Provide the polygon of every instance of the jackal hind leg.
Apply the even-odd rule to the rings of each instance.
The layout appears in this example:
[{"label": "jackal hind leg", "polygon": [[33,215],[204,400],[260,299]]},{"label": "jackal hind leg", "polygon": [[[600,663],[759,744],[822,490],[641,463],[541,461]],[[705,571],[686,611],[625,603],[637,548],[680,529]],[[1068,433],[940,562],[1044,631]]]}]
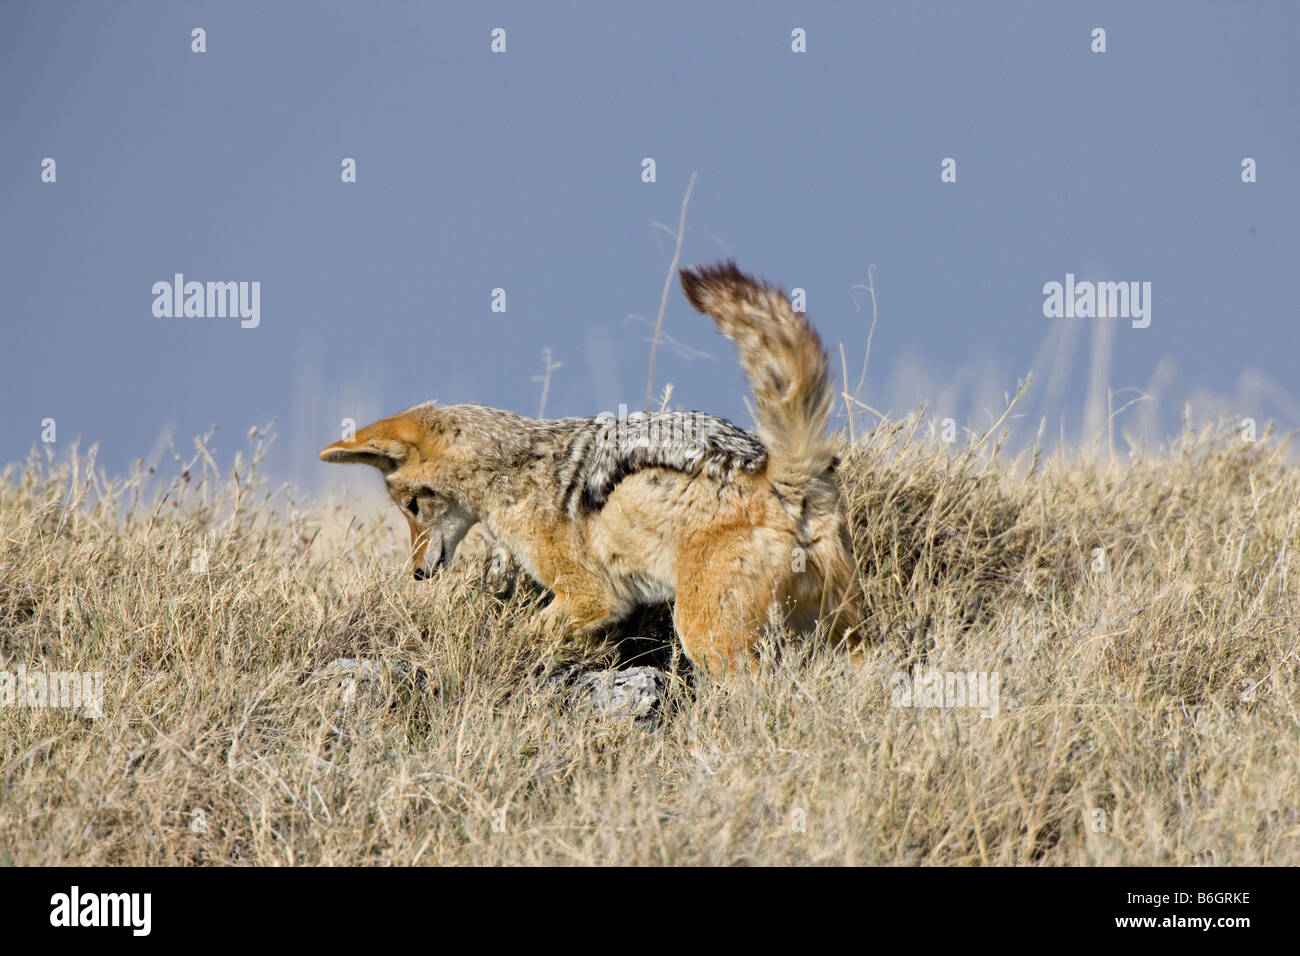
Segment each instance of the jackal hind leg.
[{"label": "jackal hind leg", "polygon": [[762,635],[773,600],[773,575],[764,556],[756,555],[751,542],[742,537],[685,553],[679,562],[673,619],[683,650],[694,665],[715,676],[741,663],[757,668],[755,648]]}]

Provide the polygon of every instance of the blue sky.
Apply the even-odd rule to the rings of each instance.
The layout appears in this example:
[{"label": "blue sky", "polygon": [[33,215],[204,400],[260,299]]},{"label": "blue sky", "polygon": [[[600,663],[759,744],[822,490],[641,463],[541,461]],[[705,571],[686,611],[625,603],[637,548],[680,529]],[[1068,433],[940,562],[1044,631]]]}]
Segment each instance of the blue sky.
[{"label": "blue sky", "polygon": [[[1101,388],[1155,390],[1157,400],[1124,413],[1120,426],[1168,434],[1189,402],[1195,416],[1250,415],[1300,427],[1294,271],[1298,256],[1297,4],[1289,3],[506,3],[7,3],[0,6],[0,275],[4,292],[0,463],[22,459],[53,417],[59,444],[99,442],[101,464],[117,474],[171,433],[180,448],[215,422],[220,454],[233,454],[249,426],[279,419],[271,471],[314,488],[331,479],[314,457],[350,416],[360,424],[428,398],[537,412],[543,347],[557,360],[546,411],[553,418],[640,406],[646,388],[646,330],[628,315],[654,316],[674,244],[657,222],[674,226],[690,174],[699,175],[688,211],[682,263],[734,257],[743,268],[807,294],[808,313],[857,379],[870,322],[869,302],[852,294],[874,263],[880,314],[862,401],[897,418],[927,402],[934,414],[985,426],[1021,376],[1035,372],[1017,434],[1085,436]],[[731,349],[673,288],[664,330],[699,356],[661,349],[655,379],[674,384],[673,403],[751,423]],[[1151,283],[1151,323],[1044,317],[1042,288],[1066,277]],[[260,320],[155,317],[153,285],[178,273],[190,280],[260,282]],[[340,182],[342,158],[356,158],[357,183]],[[1106,53],[1090,52],[1092,28],[1106,29]],[[1241,182],[1242,158],[1256,160],[1258,182]],[[957,182],[940,182],[941,161],[956,159]],[[191,52],[192,28],[206,30],[206,53]],[[793,28],[806,30],[807,53],[791,52]],[[495,27],[506,30],[506,53],[489,49]],[[41,182],[44,158],[56,160],[57,182]],[[492,289],[506,289],[506,313],[492,311]],[[643,158],[655,158],[656,182],[642,182]]]}]

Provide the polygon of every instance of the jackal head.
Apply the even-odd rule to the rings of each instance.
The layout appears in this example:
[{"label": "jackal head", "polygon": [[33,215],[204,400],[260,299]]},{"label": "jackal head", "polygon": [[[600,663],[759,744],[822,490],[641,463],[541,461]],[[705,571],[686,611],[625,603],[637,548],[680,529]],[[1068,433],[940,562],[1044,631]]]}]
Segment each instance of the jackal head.
[{"label": "jackal head", "polygon": [[450,493],[447,478],[455,467],[454,450],[433,421],[433,409],[417,408],[377,422],[358,431],[353,439],[336,442],[321,451],[319,457],[326,462],[367,464],[377,468],[384,476],[387,490],[409,524],[414,575],[417,580],[423,580],[451,559],[459,543],[477,519]]}]

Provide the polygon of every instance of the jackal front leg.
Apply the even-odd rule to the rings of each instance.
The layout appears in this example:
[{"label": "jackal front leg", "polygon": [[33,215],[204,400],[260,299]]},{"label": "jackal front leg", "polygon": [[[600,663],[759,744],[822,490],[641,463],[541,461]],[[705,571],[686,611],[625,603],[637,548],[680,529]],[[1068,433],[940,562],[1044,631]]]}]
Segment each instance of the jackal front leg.
[{"label": "jackal front leg", "polygon": [[541,615],[542,636],[554,640],[570,637],[585,637],[614,622],[614,617],[610,603],[593,596],[562,595],[557,592],[551,603]]}]

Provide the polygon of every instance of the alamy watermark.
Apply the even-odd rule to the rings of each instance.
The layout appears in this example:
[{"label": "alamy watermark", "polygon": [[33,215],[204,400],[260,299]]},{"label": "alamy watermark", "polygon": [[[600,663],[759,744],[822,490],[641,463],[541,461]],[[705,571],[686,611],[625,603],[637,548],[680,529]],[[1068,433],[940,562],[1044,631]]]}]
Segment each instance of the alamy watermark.
[{"label": "alamy watermark", "polygon": [[176,273],[172,282],[160,281],[153,284],[152,293],[155,297],[152,309],[155,318],[215,318],[238,317],[242,328],[256,328],[260,323],[260,281],[199,282],[195,281],[186,282],[183,273]]},{"label": "alamy watermark", "polygon": [[16,671],[0,670],[0,707],[13,707],[79,709],[88,717],[99,718],[103,716],[103,672],[77,672],[30,670],[19,664]]},{"label": "alamy watermark", "polygon": [[1044,295],[1043,314],[1049,318],[1120,318],[1131,319],[1132,328],[1147,328],[1151,321],[1152,282],[1108,282],[1076,281],[1073,273],[1067,273],[1064,283],[1052,281],[1044,284],[1042,291]]},{"label": "alamy watermark", "polygon": [[152,894],[147,892],[118,893],[100,892],[83,892],[78,885],[72,885],[69,892],[53,894],[50,899],[51,910],[49,921],[52,927],[122,927],[131,929],[133,935],[138,937],[151,935]]},{"label": "alamy watermark", "polygon": [[897,672],[892,675],[891,706],[906,708],[979,708],[981,718],[994,718],[1001,712],[1001,674],[996,671],[945,672],[937,668],[917,665],[910,672]]},{"label": "alamy watermark", "polygon": [[617,418],[610,412],[602,412],[595,418],[602,428],[597,438],[599,446],[626,451],[637,448],[653,448],[669,450],[702,450],[707,446],[706,437],[710,430],[711,417],[702,413],[688,412],[628,413],[626,404],[620,404]]}]

